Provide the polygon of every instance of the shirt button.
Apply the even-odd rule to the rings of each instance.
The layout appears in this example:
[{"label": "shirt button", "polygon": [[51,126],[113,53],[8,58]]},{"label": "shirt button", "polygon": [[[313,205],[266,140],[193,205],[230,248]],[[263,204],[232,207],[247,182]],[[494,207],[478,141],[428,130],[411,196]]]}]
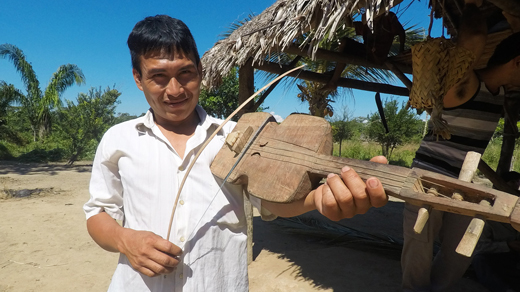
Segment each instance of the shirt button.
[{"label": "shirt button", "polygon": [[179,278],[183,279],[181,278],[183,278],[183,274],[181,274],[183,273],[179,274]]},{"label": "shirt button", "polygon": [[181,200],[178,202],[182,205],[184,205],[184,201],[182,200]]},{"label": "shirt button", "polygon": [[184,236],[183,235],[180,239],[181,242],[184,242],[185,240]]},{"label": "shirt button", "polygon": [[178,170],[181,171],[185,170],[184,169],[184,166],[182,165],[180,166],[179,166]]}]

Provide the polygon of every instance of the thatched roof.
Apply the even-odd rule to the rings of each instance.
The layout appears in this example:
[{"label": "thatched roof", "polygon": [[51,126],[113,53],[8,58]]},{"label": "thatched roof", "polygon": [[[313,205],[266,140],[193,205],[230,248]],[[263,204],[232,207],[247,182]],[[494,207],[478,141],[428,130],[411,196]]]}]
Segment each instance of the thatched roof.
[{"label": "thatched roof", "polygon": [[[302,43],[296,44],[301,47],[306,46],[306,50],[314,56],[317,51],[319,42],[326,37],[333,37],[337,28],[345,23],[346,17],[357,11],[360,4],[367,5],[365,1],[339,0],[279,0],[253,19],[234,31],[229,37],[216,43],[214,47],[207,51],[201,59],[204,66],[204,85],[210,88],[217,86],[225,75],[235,66],[243,66],[250,57],[253,61],[253,65],[262,64],[271,53],[277,51],[283,51],[294,45],[296,39],[312,30],[314,32],[308,35]],[[377,2],[389,8],[401,0],[389,1],[369,0],[375,11]]]},{"label": "thatched roof", "polygon": [[[276,73],[280,73],[289,68],[284,64],[279,64],[269,61],[269,57],[276,52],[280,52],[345,63],[383,69],[389,68],[382,64],[375,64],[363,58],[342,53],[323,50],[318,48],[319,42],[326,38],[332,38],[339,27],[343,25],[351,25],[349,16],[358,11],[360,7],[364,7],[369,15],[380,14],[387,11],[393,6],[399,4],[402,0],[278,0],[264,11],[237,29],[227,38],[219,41],[201,57],[204,70],[203,85],[209,88],[219,87],[223,76],[226,76],[233,67],[240,67],[251,61],[254,68]],[[452,25],[457,22],[461,13],[460,8],[464,0],[436,1],[446,3],[446,7],[437,5],[435,9],[437,17],[444,17],[444,22],[449,34],[456,35]],[[498,15],[507,6],[512,9],[518,9],[518,0],[488,0],[482,8],[487,15]],[[481,68],[485,66],[495,47],[501,40],[512,33],[508,30],[490,34],[484,54],[476,68]],[[409,51],[389,59],[402,73],[411,73],[411,55]],[[365,86],[391,86],[387,92],[403,95],[407,95],[406,88],[397,87],[384,84],[371,83]],[[305,72],[308,80],[321,81],[326,77],[317,75],[312,72]],[[342,80],[344,86],[350,86],[355,80]],[[352,88],[362,88],[357,84],[353,84]],[[377,89],[382,92],[389,88]]]}]

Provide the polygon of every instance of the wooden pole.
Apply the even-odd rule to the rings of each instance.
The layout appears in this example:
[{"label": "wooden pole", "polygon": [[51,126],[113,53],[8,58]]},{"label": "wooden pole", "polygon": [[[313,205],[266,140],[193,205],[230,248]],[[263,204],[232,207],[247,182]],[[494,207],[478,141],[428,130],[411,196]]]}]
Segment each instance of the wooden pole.
[{"label": "wooden pole", "polygon": [[[252,61],[250,58],[243,66],[239,68],[239,104],[241,104],[249,98],[254,92],[254,69],[252,66]],[[248,198],[244,193],[244,209],[246,218],[247,226],[247,260],[249,265],[253,260],[253,208],[251,203]],[[254,102],[251,102],[238,114],[241,115],[244,113],[251,112],[254,106]]]},{"label": "wooden pole", "polygon": [[503,176],[506,173],[510,171],[512,158],[515,146],[515,141],[518,136],[518,132],[517,123],[520,110],[520,91],[510,91],[505,95],[504,106],[504,130],[503,139],[500,157],[496,172],[499,176]]}]

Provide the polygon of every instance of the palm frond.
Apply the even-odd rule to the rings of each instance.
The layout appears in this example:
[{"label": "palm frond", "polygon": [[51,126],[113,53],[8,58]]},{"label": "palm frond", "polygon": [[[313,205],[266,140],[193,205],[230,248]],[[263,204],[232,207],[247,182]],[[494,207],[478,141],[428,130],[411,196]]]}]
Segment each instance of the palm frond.
[{"label": "palm frond", "polygon": [[16,71],[20,73],[21,79],[25,86],[29,96],[34,96],[38,97],[42,95],[39,86],[39,82],[31,64],[27,62],[24,53],[17,47],[8,43],[0,45],[0,57],[9,59],[15,67]]},{"label": "palm frond", "polygon": [[25,99],[25,96],[19,89],[15,88],[13,84],[9,84],[4,81],[0,81],[0,104],[4,105],[10,104],[13,102],[17,102],[21,103],[23,102],[21,101]]},{"label": "palm frond", "polygon": [[75,83],[78,85],[85,84],[85,78],[81,69],[77,66],[73,64],[67,64],[59,67],[57,71],[53,75],[45,91],[42,101],[42,103],[51,106],[61,106],[61,95],[64,91]]}]

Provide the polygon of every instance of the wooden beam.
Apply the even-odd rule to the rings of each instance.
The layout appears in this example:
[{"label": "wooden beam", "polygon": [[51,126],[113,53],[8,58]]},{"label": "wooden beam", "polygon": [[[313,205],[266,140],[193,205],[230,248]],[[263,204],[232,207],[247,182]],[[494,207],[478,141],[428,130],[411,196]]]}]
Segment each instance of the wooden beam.
[{"label": "wooden beam", "polygon": [[411,90],[412,86],[413,85],[411,80],[409,80],[407,76],[395,66],[395,64],[390,61],[386,61],[385,64],[401,81],[407,88],[409,90]]},{"label": "wooden beam", "polygon": [[[407,88],[395,86],[387,84],[369,82],[345,78],[340,78],[338,81],[338,86],[355,89],[374,92],[403,96],[409,96],[409,91]],[[309,81],[318,82],[326,84],[331,77],[322,74],[304,70],[293,72],[287,76],[290,76]],[[264,71],[276,74],[282,74],[292,68],[288,66],[270,62],[264,62],[262,65],[254,64],[254,68]]]},{"label": "wooden beam", "polygon": [[[366,59],[360,56],[352,55],[352,54],[336,52],[322,49],[318,49],[315,55],[316,59],[321,59],[336,62],[374,68],[379,69],[383,69],[388,70],[385,64],[377,64]],[[300,49],[298,46],[293,45],[281,50],[286,53],[298,55],[306,57],[311,57],[308,45]],[[407,65],[398,63],[394,63],[395,67],[399,69],[402,73],[412,74],[412,67]]]}]

